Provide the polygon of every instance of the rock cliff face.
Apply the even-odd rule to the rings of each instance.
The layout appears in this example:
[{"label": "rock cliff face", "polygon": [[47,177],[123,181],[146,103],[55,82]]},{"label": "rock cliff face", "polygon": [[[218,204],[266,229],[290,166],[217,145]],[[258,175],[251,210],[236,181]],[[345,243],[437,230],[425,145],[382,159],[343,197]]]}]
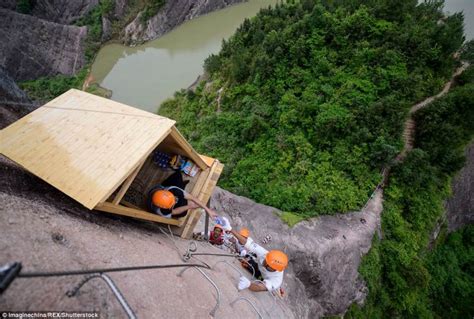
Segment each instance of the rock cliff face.
[{"label": "rock cliff face", "polygon": [[17,5],[17,1],[15,0],[2,0],[0,3],[0,8],[8,9],[13,10],[15,10]]},{"label": "rock cliff face", "polygon": [[[79,18],[84,16],[97,5],[99,4],[99,0],[35,0],[32,4],[32,10],[29,14],[45,20],[62,24],[70,24]],[[17,9],[17,0],[2,0],[0,3],[0,8],[15,10]],[[117,2],[123,2],[127,0],[117,0]]]},{"label": "rock cliff face", "polygon": [[67,26],[47,21],[28,15],[20,14],[10,10],[0,9],[0,39],[2,39],[2,46],[0,46],[0,65],[17,81],[29,80],[44,76],[51,76],[59,74],[71,75],[81,69],[84,64],[84,40],[87,34],[87,27]]},{"label": "rock cliff face", "polygon": [[0,66],[0,129],[2,129],[12,122],[34,110],[35,105],[17,85],[12,78],[8,75],[4,69]]},{"label": "rock cliff face", "polygon": [[446,212],[448,224],[448,231],[451,232],[456,230],[465,225],[474,223],[474,140],[466,149],[465,153],[466,159],[465,165],[455,178],[453,180],[452,187],[453,195],[446,203]]},{"label": "rock cliff face", "polygon": [[129,0],[115,0],[113,15],[116,19],[120,19],[121,18],[125,15],[127,9],[128,3],[129,5]]},{"label": "rock cliff face", "polygon": [[220,9],[230,5],[245,1],[246,0],[175,0],[173,1],[167,1],[163,8],[159,11],[160,12],[145,23],[142,23],[140,19],[140,14],[125,28],[123,41],[128,44],[138,43],[155,39],[168,32],[183,22],[204,14]]},{"label": "rock cliff face", "polygon": [[50,21],[62,24],[70,24],[89,13],[93,8],[99,4],[99,0],[36,0],[35,4],[31,13],[30,14],[39,18]]},{"label": "rock cliff face", "polygon": [[237,228],[246,227],[250,229],[252,238],[260,243],[264,242],[266,237],[271,237],[270,243],[262,245],[269,249],[283,249],[290,257],[290,266],[286,272],[284,288],[287,293],[290,305],[297,318],[318,318],[323,316],[343,314],[353,302],[362,303],[367,293],[364,282],[359,278],[358,269],[362,257],[370,249],[373,236],[380,226],[380,214],[382,210],[382,194],[378,191],[363,211],[340,215],[320,217],[301,222],[292,228],[282,223],[281,219],[277,215],[281,212],[274,208],[256,203],[246,198],[235,195],[222,189],[216,188],[211,199],[211,205],[220,213],[224,213],[230,217],[233,227]]}]

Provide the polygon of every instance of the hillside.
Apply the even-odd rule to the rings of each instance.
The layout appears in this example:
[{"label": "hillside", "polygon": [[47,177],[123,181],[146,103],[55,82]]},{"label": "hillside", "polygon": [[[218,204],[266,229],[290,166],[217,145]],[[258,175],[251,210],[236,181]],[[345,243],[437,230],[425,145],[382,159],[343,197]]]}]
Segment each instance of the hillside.
[{"label": "hillside", "polygon": [[195,92],[182,92],[161,106],[160,113],[177,120],[180,128],[198,150],[222,159],[227,165],[220,185],[233,192],[305,217],[354,210],[361,207],[381,178],[380,171],[391,162],[402,147],[403,124],[411,105],[438,91],[456,66],[452,55],[463,43],[462,14],[445,17],[436,3],[417,5],[417,1],[404,1],[402,6],[389,0],[360,6],[361,1],[340,1],[340,5],[321,5],[309,0],[261,11],[256,18],[245,21],[233,37],[224,43],[220,54],[207,58],[205,66],[211,80],[199,86]]}]

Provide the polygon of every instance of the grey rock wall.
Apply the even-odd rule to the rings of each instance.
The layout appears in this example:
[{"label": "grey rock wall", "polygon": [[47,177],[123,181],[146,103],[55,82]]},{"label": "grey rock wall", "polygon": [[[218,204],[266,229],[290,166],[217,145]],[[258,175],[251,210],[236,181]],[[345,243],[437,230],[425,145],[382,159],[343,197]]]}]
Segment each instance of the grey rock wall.
[{"label": "grey rock wall", "polygon": [[216,209],[218,213],[229,216],[233,227],[237,228],[246,227],[250,229],[252,238],[262,244],[267,236],[271,237],[271,242],[262,245],[268,249],[279,249],[285,251],[288,255],[290,260],[289,269],[285,272],[284,287],[290,305],[296,318],[318,318],[325,316],[343,314],[353,302],[362,303],[365,299],[367,292],[365,284],[358,274],[358,269],[362,256],[369,251],[374,234],[380,227],[380,214],[382,210],[382,192],[378,191],[364,211],[332,216],[322,216],[302,222],[290,229],[276,214],[282,213],[274,208],[256,203],[246,198],[235,195],[220,188],[216,188],[211,198],[211,206]]},{"label": "grey rock wall", "polygon": [[14,80],[19,81],[36,79],[42,76],[53,76],[59,74],[71,75],[81,69],[85,62],[84,55],[84,43],[87,33],[87,27],[67,26],[47,21],[28,15],[21,14],[10,10],[0,9],[0,37],[2,44],[0,48],[0,63]]},{"label": "grey rock wall", "polygon": [[168,1],[158,14],[153,17],[146,23],[142,23],[140,19],[140,14],[125,28],[123,40],[128,44],[138,43],[155,39],[168,32],[185,21],[190,20],[198,16],[238,3],[245,1],[246,0],[176,0],[172,1]]},{"label": "grey rock wall", "polygon": [[31,13],[30,14],[39,18],[50,21],[62,24],[70,24],[89,13],[93,8],[99,4],[99,0],[36,0],[36,2]]},{"label": "grey rock wall", "polygon": [[121,18],[125,15],[129,1],[127,0],[115,0],[115,2],[113,14],[116,19],[120,19]]},{"label": "grey rock wall", "polygon": [[17,2],[16,0],[3,0],[1,1],[0,2],[0,8],[8,9],[13,10],[17,9],[16,8]]},{"label": "grey rock wall", "polygon": [[465,165],[452,181],[452,190],[453,194],[451,198],[446,201],[446,213],[448,224],[448,231],[451,232],[456,230],[465,225],[474,223],[474,141],[472,141],[465,151],[466,161]]},{"label": "grey rock wall", "polygon": [[7,73],[0,65],[0,129],[2,129],[19,118],[24,116],[35,109],[36,105],[28,98],[25,92],[20,89],[12,78]]}]

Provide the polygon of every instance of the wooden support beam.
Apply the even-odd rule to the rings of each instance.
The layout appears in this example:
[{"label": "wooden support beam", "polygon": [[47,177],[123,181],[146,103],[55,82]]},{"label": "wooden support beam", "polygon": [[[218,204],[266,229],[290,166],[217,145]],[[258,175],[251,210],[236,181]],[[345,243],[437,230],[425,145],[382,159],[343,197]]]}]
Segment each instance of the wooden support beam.
[{"label": "wooden support beam", "polygon": [[[210,170],[202,187],[199,191],[199,195],[198,197],[203,203],[207,203],[209,201],[212,191],[216,185],[219,178],[222,172],[223,166],[220,162],[216,160]],[[184,228],[182,228],[180,236],[187,239],[191,238],[194,229],[201,216],[201,210],[194,210],[189,213],[189,217],[184,225]]]},{"label": "wooden support beam", "polygon": [[131,203],[124,200],[121,200],[120,204],[127,207],[136,209],[141,210],[141,208]]},{"label": "wooden support beam", "polygon": [[182,221],[171,218],[167,218],[154,214],[145,211],[114,204],[109,202],[99,203],[95,208],[97,210],[126,216],[133,217],[139,219],[157,222],[177,226],[181,226]]},{"label": "wooden support beam", "polygon": [[208,168],[208,167],[206,163],[192,147],[175,127],[173,126],[171,129],[170,135],[178,144],[185,152],[190,159],[202,170],[204,170]]},{"label": "wooden support beam", "polygon": [[143,166],[146,160],[146,156],[138,165],[138,166],[132,173],[125,181],[122,185],[122,186],[112,202],[114,205],[118,205],[136,177]]}]

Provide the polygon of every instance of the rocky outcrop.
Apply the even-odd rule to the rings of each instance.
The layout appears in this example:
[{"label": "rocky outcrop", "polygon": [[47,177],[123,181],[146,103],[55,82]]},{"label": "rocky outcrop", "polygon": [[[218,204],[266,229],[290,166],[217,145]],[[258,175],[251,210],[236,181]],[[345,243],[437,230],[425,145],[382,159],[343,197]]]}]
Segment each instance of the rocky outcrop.
[{"label": "rocky outcrop", "polygon": [[0,8],[8,9],[13,10],[15,10],[17,5],[17,1],[15,0],[3,0],[1,1],[0,2]]},{"label": "rocky outcrop", "polygon": [[113,16],[115,19],[119,19],[123,17],[124,17],[125,13],[126,13],[129,2],[128,0],[115,0],[114,8],[113,12]]},{"label": "rocky outcrop", "polygon": [[[62,24],[70,24],[78,19],[83,17],[99,4],[99,0],[36,0],[31,2],[31,11],[29,14],[45,20]],[[2,0],[0,4],[0,8],[3,8],[13,10],[17,10],[17,0]],[[117,0],[117,2],[122,2],[126,0]]]},{"label": "rocky outcrop", "polygon": [[12,78],[8,75],[4,69],[0,66],[0,129],[2,129],[12,122],[34,110],[36,106],[17,85]]},{"label": "rocky outcrop", "polygon": [[465,165],[453,180],[452,185],[452,190],[453,194],[451,198],[447,200],[445,207],[446,207],[446,214],[448,225],[448,231],[451,232],[456,230],[468,224],[474,224],[474,140],[465,150],[466,161]]},{"label": "rocky outcrop", "polygon": [[43,76],[53,76],[59,74],[71,75],[81,69],[85,63],[84,54],[84,40],[87,34],[87,27],[68,26],[42,20],[32,16],[18,13],[10,10],[0,9],[0,39],[2,39],[2,46],[0,46],[0,66],[4,67],[10,75],[17,81],[31,80]]},{"label": "rocky outcrop", "polygon": [[124,32],[123,41],[128,44],[138,43],[155,39],[168,32],[185,21],[190,20],[196,17],[225,7],[234,4],[245,1],[246,0],[176,0],[172,1],[167,1],[163,8],[153,17],[148,21],[144,23],[141,21],[140,14],[126,27]]},{"label": "rocky outcrop", "polygon": [[111,36],[111,22],[108,18],[104,17],[102,17],[102,34],[101,41],[104,42],[110,40]]},{"label": "rocky outcrop", "polygon": [[30,14],[40,18],[46,20],[62,24],[70,24],[74,22],[78,19],[88,14],[93,8],[99,4],[99,0],[36,0],[32,10]]},{"label": "rocky outcrop", "polygon": [[249,228],[251,232],[251,237],[261,243],[271,238],[270,243],[263,245],[268,249],[282,249],[289,255],[290,265],[285,275],[284,289],[286,290],[289,302],[297,318],[318,318],[323,316],[343,314],[353,302],[360,303],[364,301],[367,291],[364,283],[359,276],[358,269],[362,256],[369,251],[374,234],[380,226],[380,214],[382,210],[382,192],[378,190],[363,211],[332,216],[323,216],[304,221],[291,228],[284,224],[278,216],[281,212],[274,208],[256,203],[246,198],[235,195],[217,187],[211,198],[211,204],[217,211],[230,217],[232,226],[236,228],[245,227]]}]

